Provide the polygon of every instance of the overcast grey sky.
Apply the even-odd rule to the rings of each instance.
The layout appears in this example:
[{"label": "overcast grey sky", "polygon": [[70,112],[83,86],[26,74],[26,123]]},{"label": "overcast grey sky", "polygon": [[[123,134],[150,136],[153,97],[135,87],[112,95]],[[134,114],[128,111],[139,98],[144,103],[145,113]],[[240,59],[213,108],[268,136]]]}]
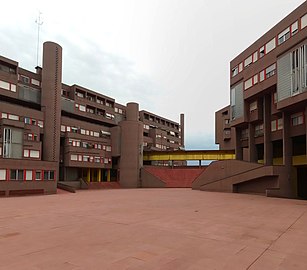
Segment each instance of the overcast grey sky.
[{"label": "overcast grey sky", "polygon": [[47,40],[59,43],[63,49],[63,82],[69,84],[78,84],[115,98],[117,102],[124,104],[130,101],[139,102],[141,108],[177,121],[181,112],[186,114],[186,149],[202,149],[214,147],[214,112],[229,104],[229,62],[236,56],[303,2],[303,0],[225,0],[221,1],[195,0],[134,0],[62,1],[28,0],[26,1],[5,1],[1,7],[1,16],[0,33],[1,47],[0,54],[17,61],[21,67],[34,71],[36,59],[37,26],[35,22],[39,11],[42,11],[41,44]]}]

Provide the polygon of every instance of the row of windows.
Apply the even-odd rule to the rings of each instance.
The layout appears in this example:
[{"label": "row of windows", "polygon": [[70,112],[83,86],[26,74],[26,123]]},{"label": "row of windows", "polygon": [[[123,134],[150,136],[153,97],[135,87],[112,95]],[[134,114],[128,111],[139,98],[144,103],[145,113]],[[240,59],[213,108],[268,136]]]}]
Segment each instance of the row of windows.
[{"label": "row of windows", "polygon": [[116,114],[117,113],[124,115],[125,113],[125,111],[123,109],[115,107],[114,109]]},{"label": "row of windows", "polygon": [[[33,118],[27,117],[23,117],[24,121],[25,124],[36,125],[42,128],[44,127],[44,122],[42,120],[38,120]],[[3,112],[1,114],[1,118],[4,119],[8,119],[17,121],[21,121],[22,117],[19,116],[14,114]]]},{"label": "row of windows", "polygon": [[112,149],[111,146],[107,145],[103,145],[98,143],[91,143],[84,141],[73,139],[69,139],[69,145],[76,147],[81,147],[89,149],[90,148],[98,149],[108,151],[106,152],[111,152]]},{"label": "row of windows", "polygon": [[272,120],[271,123],[271,131],[273,132],[278,130],[282,130],[283,128],[283,122],[282,118],[278,118],[280,119]]},{"label": "row of windows", "polygon": [[39,159],[40,157],[40,151],[38,150],[34,150],[24,149],[23,153],[23,157],[28,158],[35,158]]},{"label": "row of windows", "polygon": [[[263,46],[258,50],[249,56],[242,62],[240,63],[231,70],[231,76],[233,77],[243,71],[243,64],[245,69],[246,68],[257,61],[257,60],[270,52],[275,49],[277,45],[281,45],[283,43],[298,32],[299,31],[298,26],[298,21],[296,21]],[[305,28],[307,25],[307,14],[305,14],[301,19],[301,29]]]},{"label": "row of windows", "polygon": [[12,170],[4,169],[0,169],[0,180],[3,181],[11,180],[26,181],[32,181],[37,180],[35,181],[46,180],[55,180],[55,174],[53,170],[40,170],[20,169],[10,169]]},{"label": "row of windows", "polygon": [[114,107],[114,102],[107,100],[91,94],[90,93],[86,93],[82,91],[78,90],[76,90],[75,95],[81,98],[86,98],[91,101],[96,102],[96,103],[104,105],[108,107]]},{"label": "row of windows", "polygon": [[67,132],[78,133],[78,134],[90,136],[95,137],[100,137],[100,133],[102,137],[109,137],[111,135],[110,132],[105,131],[101,130],[100,132],[94,131],[89,130],[81,128],[70,126],[61,125],[61,132]]},{"label": "row of windows", "polygon": [[16,74],[16,67],[10,65],[4,62],[1,62],[0,65],[0,70],[5,72],[7,73]]},{"label": "row of windows", "polygon": [[157,144],[154,146],[160,149],[164,150],[168,149],[167,148],[165,145]]},{"label": "row of windows", "polygon": [[271,77],[276,74],[276,63],[273,64],[260,72],[261,73],[257,74],[245,81],[244,82],[244,90],[246,90],[257,84],[259,83],[257,82],[261,82]]},{"label": "row of windows", "polygon": [[0,80],[0,88],[13,92],[16,92],[17,88],[16,85],[11,83]]},{"label": "row of windows", "polygon": [[[305,121],[303,112],[299,112],[291,115],[291,125],[293,126],[297,126],[303,124],[304,124]],[[271,121],[271,130],[272,132],[276,131],[284,129],[283,128],[283,120],[284,119],[280,118]],[[262,122],[261,124],[255,125],[255,137],[262,136],[264,132],[264,127]],[[245,129],[241,131],[241,139],[247,139],[248,137],[248,129]]]},{"label": "row of windows", "polygon": [[180,127],[176,124],[169,122],[163,119],[161,119],[157,117],[152,116],[146,113],[144,113],[144,119],[160,124],[176,129],[180,131]]},{"label": "row of windows", "polygon": [[96,156],[85,155],[77,154],[71,154],[70,159],[71,161],[84,162],[90,162],[98,163],[111,164],[113,159],[104,157]]},{"label": "row of windows", "polygon": [[31,81],[31,85],[32,84],[36,86],[40,86],[41,82],[35,79],[27,77],[27,76],[22,75],[18,75],[18,80],[22,82],[22,83],[29,84],[30,84]]},{"label": "row of windows", "polygon": [[75,103],[75,108],[82,112],[86,112],[88,113],[100,115],[106,117],[108,119],[114,120],[115,119],[115,115],[110,113],[106,113],[105,111],[94,107],[88,106],[83,105]]}]

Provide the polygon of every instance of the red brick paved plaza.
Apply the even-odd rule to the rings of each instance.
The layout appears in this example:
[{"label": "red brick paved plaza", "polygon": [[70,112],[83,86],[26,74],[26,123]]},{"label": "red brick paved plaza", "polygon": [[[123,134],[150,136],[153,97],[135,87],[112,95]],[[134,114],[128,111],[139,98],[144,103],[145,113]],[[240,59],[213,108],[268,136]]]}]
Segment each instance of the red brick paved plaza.
[{"label": "red brick paved plaza", "polygon": [[211,193],[186,189],[125,189],[119,190],[81,191],[74,194],[62,193],[56,195],[7,198],[0,199],[0,270],[13,269],[32,270],[41,269],[150,269],[180,269],[184,270],[209,269],[307,269],[307,201],[279,199],[251,195],[216,193]]}]

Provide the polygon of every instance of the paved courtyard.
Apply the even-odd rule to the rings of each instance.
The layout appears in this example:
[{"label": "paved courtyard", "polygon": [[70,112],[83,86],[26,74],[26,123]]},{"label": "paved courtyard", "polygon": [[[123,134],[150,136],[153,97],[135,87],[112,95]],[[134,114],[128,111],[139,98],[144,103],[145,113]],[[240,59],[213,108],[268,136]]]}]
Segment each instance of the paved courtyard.
[{"label": "paved courtyard", "polygon": [[307,201],[280,199],[249,195],[204,192],[187,189],[134,189],[124,190],[81,191],[74,194],[68,193],[46,196],[21,197],[0,199],[0,270],[17,269],[28,270],[43,269],[143,269],[181,269],[185,270],[208,269],[307,269]]}]

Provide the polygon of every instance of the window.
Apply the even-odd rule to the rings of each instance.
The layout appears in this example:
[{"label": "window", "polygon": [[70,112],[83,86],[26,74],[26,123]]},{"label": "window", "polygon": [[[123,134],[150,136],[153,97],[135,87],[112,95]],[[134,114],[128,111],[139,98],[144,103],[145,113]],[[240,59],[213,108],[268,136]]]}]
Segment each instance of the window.
[{"label": "window", "polygon": [[291,25],[291,35],[293,35],[297,33],[298,31],[298,21],[297,21]]},{"label": "window", "polygon": [[267,68],[266,69],[266,79],[274,75],[275,75],[276,71],[276,65],[274,62],[274,64]]},{"label": "window", "polygon": [[283,128],[283,119],[281,118],[274,120],[271,121],[271,131],[273,132],[278,130],[282,130]]},{"label": "window", "polygon": [[259,56],[260,58],[264,56],[265,54],[265,48],[266,47],[262,46],[259,51]]},{"label": "window", "polygon": [[265,52],[266,54],[273,50],[274,48],[275,50],[276,44],[276,40],[274,37],[272,40],[268,42],[265,46]]},{"label": "window", "polygon": [[245,90],[253,86],[253,85],[252,81],[253,83],[252,78],[248,79],[248,80],[244,82],[244,88]]},{"label": "window", "polygon": [[40,156],[40,151],[36,150],[30,150],[30,157],[33,158],[39,158]]},{"label": "window", "polygon": [[100,163],[100,157],[95,157],[94,160],[95,163]]},{"label": "window", "polygon": [[262,136],[264,132],[263,131],[263,124],[258,124],[260,125],[256,125],[255,128],[255,137]]},{"label": "window", "polygon": [[26,76],[22,75],[20,75],[20,81],[24,83],[29,84],[30,82],[30,78]]},{"label": "window", "polygon": [[278,35],[278,45],[282,44],[284,42],[288,39],[290,38],[290,27],[287,28],[282,32]]},{"label": "window", "polygon": [[258,59],[258,51],[256,51],[255,53],[254,51],[253,58],[253,62],[256,62]]},{"label": "window", "polygon": [[86,110],[86,107],[83,105],[79,105],[79,110],[83,112],[87,111]]},{"label": "window", "polygon": [[291,120],[292,126],[295,126],[300,125],[304,123],[304,116],[302,112],[298,113],[291,115]]},{"label": "window", "polygon": [[24,119],[24,123],[27,124],[31,124],[31,119],[29,117],[25,117]]},{"label": "window", "polygon": [[253,101],[255,102],[250,103],[250,112],[252,112],[256,110],[257,110],[257,101]]},{"label": "window", "polygon": [[37,135],[37,134],[36,134],[31,133],[27,134],[27,140],[30,141],[37,141],[38,136]]},{"label": "window", "polygon": [[71,131],[74,133],[77,133],[78,132],[78,128],[74,127],[71,127]]},{"label": "window", "polygon": [[35,174],[35,180],[40,181],[38,180],[42,180],[41,179],[42,172],[39,170],[37,170]]},{"label": "window", "polygon": [[25,149],[23,153],[23,156],[28,158],[29,156],[29,150],[27,149]]},{"label": "window", "polygon": [[260,72],[259,79],[260,82],[264,81],[265,77],[265,75],[264,70]]},{"label": "window", "polygon": [[40,86],[40,81],[39,81],[35,79],[31,79],[31,84],[38,86]]},{"label": "window", "polygon": [[71,154],[71,161],[77,161],[77,155],[73,154]]},{"label": "window", "polygon": [[6,90],[10,90],[10,83],[6,82],[0,80],[0,88],[2,88]]},{"label": "window", "polygon": [[248,67],[252,62],[252,60],[253,56],[251,54],[249,57],[244,60],[244,67]]},{"label": "window", "polygon": [[243,68],[243,63],[242,61],[239,65],[239,72],[242,72]]},{"label": "window", "polygon": [[24,180],[24,170],[13,169],[11,170],[10,171],[10,180]]},{"label": "window", "polygon": [[301,19],[301,29],[305,28],[307,25],[307,14],[305,14]]},{"label": "window", "polygon": [[19,116],[11,114],[8,114],[8,119],[12,120],[19,121]]},{"label": "window", "polygon": [[304,45],[299,48],[291,52],[290,58],[291,64],[291,91],[292,95],[294,95],[300,93],[307,85],[307,45]]},{"label": "window", "polygon": [[81,92],[76,91],[76,96],[83,98],[85,97],[85,94]]},{"label": "window", "polygon": [[6,158],[10,158],[11,156],[12,140],[12,130],[8,128],[4,128],[4,132],[3,145],[3,157]]},{"label": "window", "polygon": [[83,156],[83,161],[85,162],[89,162],[89,156],[85,156],[87,155]]},{"label": "window", "polygon": [[258,74],[256,74],[255,76],[254,74],[253,81],[253,85],[257,84],[258,82]]},{"label": "window", "polygon": [[248,129],[244,129],[242,130],[241,131],[241,140],[243,140],[248,139],[249,134]]},{"label": "window", "polygon": [[0,169],[0,181],[6,180],[6,169]]},{"label": "window", "polygon": [[236,67],[231,70],[232,77],[236,76],[239,72],[239,69],[237,65]]},{"label": "window", "polygon": [[99,137],[99,132],[93,132],[93,136],[95,137]]},{"label": "window", "polygon": [[46,170],[48,171],[44,171],[44,180],[54,180],[54,171],[52,171]]},{"label": "window", "polygon": [[25,180],[29,181],[32,180],[32,170],[26,170],[25,176]]},{"label": "window", "polygon": [[111,150],[111,146],[106,146],[106,151],[110,152]]}]

